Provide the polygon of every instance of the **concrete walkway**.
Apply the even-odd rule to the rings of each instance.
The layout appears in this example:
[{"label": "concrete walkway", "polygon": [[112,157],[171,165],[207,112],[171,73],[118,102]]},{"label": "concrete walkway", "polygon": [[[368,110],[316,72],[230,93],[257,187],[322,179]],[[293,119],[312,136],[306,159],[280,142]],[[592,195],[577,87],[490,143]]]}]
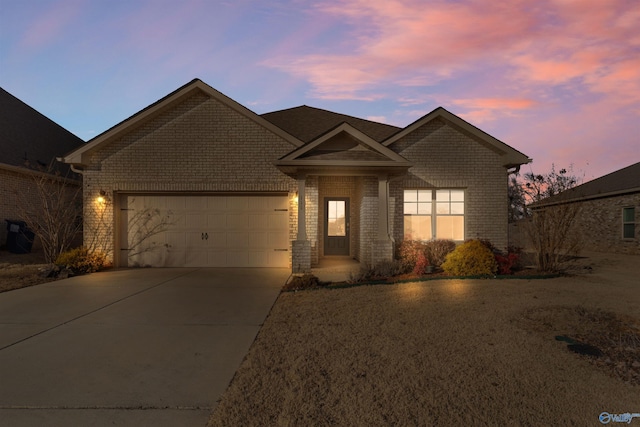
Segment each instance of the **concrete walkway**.
[{"label": "concrete walkway", "polygon": [[289,274],[288,269],[214,269],[181,268],[177,269],[140,269],[105,272],[68,279],[0,294],[0,426],[205,426],[213,408],[234,375],[276,299]]}]

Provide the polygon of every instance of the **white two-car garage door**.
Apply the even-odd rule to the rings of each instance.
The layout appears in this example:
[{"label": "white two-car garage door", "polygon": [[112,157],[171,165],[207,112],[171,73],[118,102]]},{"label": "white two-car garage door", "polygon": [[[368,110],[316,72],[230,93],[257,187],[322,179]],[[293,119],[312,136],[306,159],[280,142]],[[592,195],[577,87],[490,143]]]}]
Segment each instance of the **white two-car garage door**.
[{"label": "white two-car garage door", "polygon": [[126,231],[121,229],[121,264],[132,266],[181,267],[287,267],[289,263],[289,226],[288,197],[283,195],[248,196],[244,195],[188,196],[166,195],[123,195],[121,199],[121,228],[126,224]]}]

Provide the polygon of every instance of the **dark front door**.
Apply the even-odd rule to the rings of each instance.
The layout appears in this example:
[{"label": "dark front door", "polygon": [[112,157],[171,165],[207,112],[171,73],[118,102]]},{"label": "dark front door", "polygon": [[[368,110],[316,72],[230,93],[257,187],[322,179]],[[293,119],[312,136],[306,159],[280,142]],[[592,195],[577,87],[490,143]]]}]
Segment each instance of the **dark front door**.
[{"label": "dark front door", "polygon": [[325,210],[324,255],[349,255],[349,198],[325,198]]}]

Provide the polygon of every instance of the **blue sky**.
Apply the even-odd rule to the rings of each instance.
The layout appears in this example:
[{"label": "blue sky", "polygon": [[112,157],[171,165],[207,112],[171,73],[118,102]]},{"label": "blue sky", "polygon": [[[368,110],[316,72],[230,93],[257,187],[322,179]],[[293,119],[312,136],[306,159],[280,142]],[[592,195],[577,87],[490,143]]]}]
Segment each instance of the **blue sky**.
[{"label": "blue sky", "polygon": [[304,104],[401,126],[407,125],[440,105],[535,159],[531,167],[537,172],[547,172],[553,162],[560,168],[573,164],[574,172],[588,180],[640,161],[640,2],[633,0],[516,0],[507,2],[486,0],[323,0],[217,1],[195,0],[0,0],[0,86],[86,141],[197,77],[259,114]]}]

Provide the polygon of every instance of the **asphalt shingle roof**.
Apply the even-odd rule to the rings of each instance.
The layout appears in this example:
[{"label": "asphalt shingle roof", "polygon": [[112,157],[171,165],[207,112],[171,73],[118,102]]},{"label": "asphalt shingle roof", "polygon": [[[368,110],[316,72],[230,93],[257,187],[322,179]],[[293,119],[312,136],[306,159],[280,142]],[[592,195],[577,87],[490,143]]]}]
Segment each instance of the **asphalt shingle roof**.
[{"label": "asphalt shingle roof", "polygon": [[602,197],[610,195],[624,193],[627,191],[636,191],[640,189],[640,162],[639,162],[580,185],[557,195],[540,202],[541,205],[552,203],[559,203],[569,201]]},{"label": "asphalt shingle roof", "polygon": [[0,163],[16,166],[24,167],[28,164],[30,169],[36,169],[47,166],[56,158],[82,145],[84,141],[1,88],[0,89]]},{"label": "asphalt shingle roof", "polygon": [[367,135],[376,141],[381,142],[402,129],[391,125],[379,123],[304,105],[298,107],[262,114],[263,118],[304,142],[307,143],[342,123],[345,122]]}]

